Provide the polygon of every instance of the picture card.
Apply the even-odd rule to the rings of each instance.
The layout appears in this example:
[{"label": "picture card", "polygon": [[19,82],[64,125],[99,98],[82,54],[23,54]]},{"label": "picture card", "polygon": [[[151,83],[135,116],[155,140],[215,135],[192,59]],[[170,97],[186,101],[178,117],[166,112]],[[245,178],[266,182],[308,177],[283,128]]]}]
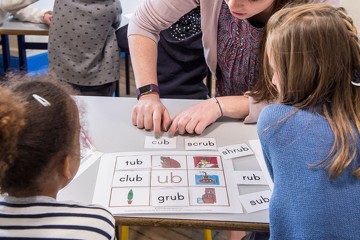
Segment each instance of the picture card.
[{"label": "picture card", "polygon": [[125,207],[144,206],[148,206],[150,203],[149,193],[150,189],[147,187],[126,187],[122,188],[112,188],[111,191],[109,206],[112,207]]},{"label": "picture card", "polygon": [[163,155],[155,156],[156,155],[152,156],[152,169],[186,169],[187,167],[187,160],[185,154],[184,156],[178,155],[172,156],[174,155]]},{"label": "picture card", "polygon": [[229,206],[230,204],[228,197],[228,194],[225,187],[191,187],[189,188],[190,198],[190,204],[196,206],[196,205],[201,206],[201,205],[218,206]]}]

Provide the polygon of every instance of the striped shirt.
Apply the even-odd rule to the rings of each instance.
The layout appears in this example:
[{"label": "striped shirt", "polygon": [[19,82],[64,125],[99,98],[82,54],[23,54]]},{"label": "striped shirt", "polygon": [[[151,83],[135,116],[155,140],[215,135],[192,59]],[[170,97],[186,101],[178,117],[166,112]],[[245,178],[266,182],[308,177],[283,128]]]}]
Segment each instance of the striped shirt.
[{"label": "striped shirt", "polygon": [[50,197],[40,196],[25,198],[6,197],[0,200],[0,239],[86,239],[90,240],[115,239],[115,230],[114,219],[110,212],[99,206],[90,205],[90,206],[83,205],[73,202],[59,202]]}]

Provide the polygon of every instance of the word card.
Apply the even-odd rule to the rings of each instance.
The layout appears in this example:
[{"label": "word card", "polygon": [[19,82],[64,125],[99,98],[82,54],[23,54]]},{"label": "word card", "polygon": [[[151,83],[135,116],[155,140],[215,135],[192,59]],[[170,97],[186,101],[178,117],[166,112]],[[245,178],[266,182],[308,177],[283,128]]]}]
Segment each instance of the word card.
[{"label": "word card", "polygon": [[162,137],[158,139],[152,136],[147,136],[146,135],[145,140],[144,148],[151,149],[175,149],[176,147],[176,137],[171,138],[167,137]]},{"label": "word card", "polygon": [[250,147],[245,144],[238,144],[236,145],[231,145],[223,147],[219,147],[218,150],[224,159],[231,159],[246,156],[254,154]]},{"label": "word card", "polygon": [[217,150],[217,147],[215,138],[201,138],[196,137],[192,138],[186,138],[185,141],[185,150]]}]

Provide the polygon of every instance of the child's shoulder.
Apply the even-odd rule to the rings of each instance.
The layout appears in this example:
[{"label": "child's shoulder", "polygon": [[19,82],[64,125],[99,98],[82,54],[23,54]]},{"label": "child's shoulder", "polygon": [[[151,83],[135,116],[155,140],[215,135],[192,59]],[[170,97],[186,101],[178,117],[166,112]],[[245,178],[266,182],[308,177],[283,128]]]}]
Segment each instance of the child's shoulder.
[{"label": "child's shoulder", "polygon": [[111,218],[113,217],[111,213],[104,207],[100,205],[90,204],[84,204],[76,202],[70,201],[56,201],[56,204],[59,206],[67,207],[67,208],[75,210],[73,211],[78,211],[91,212],[106,216],[109,218]]},{"label": "child's shoulder", "polygon": [[264,121],[269,122],[278,121],[281,119],[282,119],[290,114],[296,110],[296,107],[291,106],[283,104],[272,104],[265,106],[261,113],[260,112],[258,123]]},{"label": "child's shoulder", "polygon": [[[58,201],[53,198],[46,196],[39,196],[19,198],[6,196],[3,198],[0,197],[0,212],[7,213],[2,217],[0,217],[0,222],[3,219],[11,221],[10,225],[18,226],[19,220],[23,224],[23,219],[28,219],[27,215],[31,216],[32,221],[29,224],[33,230],[37,228],[41,231],[46,231],[40,226],[47,225],[54,229],[59,229],[62,231],[55,231],[54,239],[63,239],[64,236],[72,236],[80,240],[81,236],[88,236],[87,239],[114,239],[115,220],[111,213],[102,206],[88,205],[70,201]],[[32,231],[32,234],[38,234]],[[11,219],[7,218],[11,215]]]}]

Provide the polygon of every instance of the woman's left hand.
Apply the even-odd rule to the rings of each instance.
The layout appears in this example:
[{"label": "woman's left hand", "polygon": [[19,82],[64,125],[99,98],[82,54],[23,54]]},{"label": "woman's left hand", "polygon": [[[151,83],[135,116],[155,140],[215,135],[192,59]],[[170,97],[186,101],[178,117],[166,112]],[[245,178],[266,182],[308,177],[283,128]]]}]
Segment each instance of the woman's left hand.
[{"label": "woman's left hand", "polygon": [[172,123],[168,131],[168,134],[170,137],[175,135],[176,132],[181,135],[187,133],[194,134],[201,134],[205,128],[217,120],[221,115],[220,109],[216,102],[215,98],[211,98],[203,101],[179,113],[173,118]]}]

